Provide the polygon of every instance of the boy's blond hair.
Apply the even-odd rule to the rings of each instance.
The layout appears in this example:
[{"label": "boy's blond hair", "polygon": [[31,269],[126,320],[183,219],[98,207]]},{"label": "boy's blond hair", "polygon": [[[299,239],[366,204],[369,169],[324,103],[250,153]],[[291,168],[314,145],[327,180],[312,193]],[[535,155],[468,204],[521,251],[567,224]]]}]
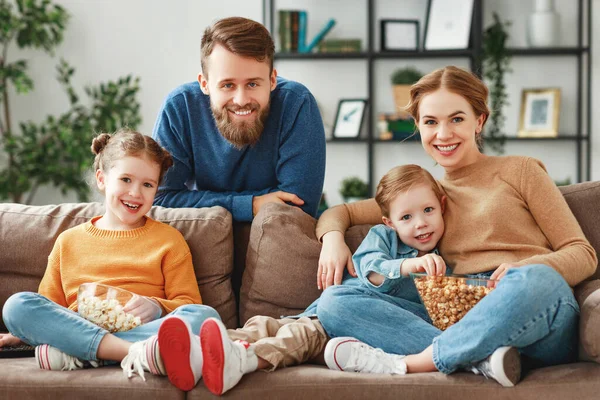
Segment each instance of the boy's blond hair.
[{"label": "boy's blond hair", "polygon": [[428,171],[417,165],[411,164],[406,165],[398,166],[393,168],[382,177],[377,187],[375,199],[381,210],[383,216],[389,218],[389,205],[400,193],[405,192],[417,185],[421,184],[430,185],[436,196],[441,201],[443,193],[437,182]]}]

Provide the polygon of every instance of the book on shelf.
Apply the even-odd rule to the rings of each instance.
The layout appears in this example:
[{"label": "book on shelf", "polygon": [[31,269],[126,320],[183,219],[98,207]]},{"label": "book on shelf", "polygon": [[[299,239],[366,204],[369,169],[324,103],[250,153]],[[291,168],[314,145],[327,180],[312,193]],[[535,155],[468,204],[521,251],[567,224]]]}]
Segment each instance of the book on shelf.
[{"label": "book on shelf", "polygon": [[331,30],[334,26],[336,22],[334,19],[330,19],[321,29],[307,45],[307,28],[308,18],[307,11],[303,10],[296,10],[282,9],[278,11],[279,21],[278,36],[279,34],[279,51],[285,53],[291,52],[308,53],[312,52],[320,43]]},{"label": "book on shelf", "polygon": [[328,39],[320,42],[318,48],[319,53],[341,53],[356,52],[360,52],[362,47],[361,44],[361,39]]},{"label": "book on shelf", "polygon": [[335,26],[336,22],[332,17],[314,37],[310,43],[303,49],[303,52],[308,53],[312,52],[316,47],[324,38],[331,30]]}]

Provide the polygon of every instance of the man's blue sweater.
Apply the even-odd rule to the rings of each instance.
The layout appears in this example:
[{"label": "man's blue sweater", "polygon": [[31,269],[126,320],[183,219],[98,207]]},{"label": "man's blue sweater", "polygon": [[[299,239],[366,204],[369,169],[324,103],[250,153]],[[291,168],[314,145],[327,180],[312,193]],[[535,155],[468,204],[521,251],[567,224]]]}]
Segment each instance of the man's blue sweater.
[{"label": "man's blue sweater", "polygon": [[311,216],[316,215],[323,187],[325,167],[325,141],[323,124],[315,99],[305,86],[277,77],[277,86],[271,93],[270,111],[261,137],[258,143],[252,147],[246,146],[240,150],[231,145],[218,131],[210,106],[209,96],[202,93],[197,81],[180,86],[167,96],[154,127],[153,137],[173,155],[174,166],[168,171],[153,204],[168,207],[199,207],[222,206],[231,212],[235,221],[251,221],[253,217],[252,208],[252,197],[280,190],[292,193],[304,200],[303,210]]}]

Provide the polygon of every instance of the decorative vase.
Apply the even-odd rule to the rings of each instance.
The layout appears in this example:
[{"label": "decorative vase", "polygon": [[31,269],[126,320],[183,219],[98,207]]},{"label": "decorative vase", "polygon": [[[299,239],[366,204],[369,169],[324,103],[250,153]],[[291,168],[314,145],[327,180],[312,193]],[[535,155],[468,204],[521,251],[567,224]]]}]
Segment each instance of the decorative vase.
[{"label": "decorative vase", "polygon": [[410,117],[409,113],[405,109],[410,100],[410,91],[411,85],[393,85],[393,90],[395,106],[395,111],[398,116]]},{"label": "decorative vase", "polygon": [[534,0],[534,12],[529,16],[528,21],[527,37],[529,46],[534,47],[554,47],[558,45],[559,31],[559,17],[554,8],[554,0]]}]

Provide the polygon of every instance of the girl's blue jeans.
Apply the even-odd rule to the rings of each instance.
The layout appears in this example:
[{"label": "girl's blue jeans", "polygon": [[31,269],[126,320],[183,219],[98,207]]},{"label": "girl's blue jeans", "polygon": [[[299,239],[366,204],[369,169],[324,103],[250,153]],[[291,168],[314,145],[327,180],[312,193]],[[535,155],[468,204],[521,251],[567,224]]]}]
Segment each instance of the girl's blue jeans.
[{"label": "girl's blue jeans", "polygon": [[[83,360],[97,360],[97,351],[102,338],[109,332],[82,317],[77,313],[57,304],[38,293],[26,292],[13,294],[6,302],[2,312],[4,322],[10,333],[27,343],[33,346],[48,344],[68,354]],[[193,304],[181,306],[166,316],[142,325],[125,332],[117,332],[113,335],[130,342],[142,341],[158,333],[158,329],[167,316],[177,316],[190,324],[193,333],[198,334],[203,321],[209,317],[220,318],[217,312],[211,307]]]},{"label": "girl's blue jeans", "polygon": [[577,356],[579,307],[570,287],[558,272],[545,265],[529,265],[512,269],[501,279],[496,288],[485,297],[457,323],[442,332],[431,324],[426,311],[422,303],[402,298],[400,293],[394,296],[375,292],[366,287],[332,286],[323,292],[317,308],[318,317],[330,337],[352,336],[370,345],[390,353],[406,355],[420,353],[433,343],[433,362],[439,371],[448,374],[484,359],[501,346],[512,346],[531,359],[535,365],[554,365],[575,361]]}]

